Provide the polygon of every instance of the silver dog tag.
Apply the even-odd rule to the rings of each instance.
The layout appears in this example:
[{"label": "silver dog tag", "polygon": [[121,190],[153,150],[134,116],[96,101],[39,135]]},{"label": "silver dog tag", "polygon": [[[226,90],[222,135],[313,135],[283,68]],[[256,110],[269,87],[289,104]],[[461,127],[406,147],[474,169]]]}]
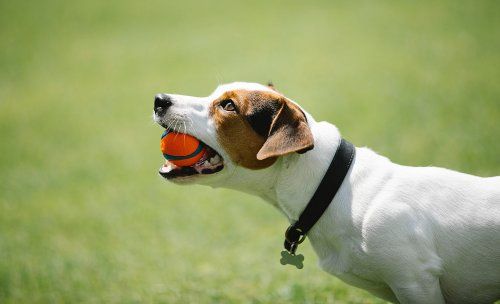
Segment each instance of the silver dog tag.
[{"label": "silver dog tag", "polygon": [[287,251],[283,250],[281,253],[281,257],[280,262],[283,265],[287,265],[287,264],[295,266],[297,269],[301,269],[305,266],[303,266],[304,257],[302,254],[294,255],[296,254],[291,254]]}]

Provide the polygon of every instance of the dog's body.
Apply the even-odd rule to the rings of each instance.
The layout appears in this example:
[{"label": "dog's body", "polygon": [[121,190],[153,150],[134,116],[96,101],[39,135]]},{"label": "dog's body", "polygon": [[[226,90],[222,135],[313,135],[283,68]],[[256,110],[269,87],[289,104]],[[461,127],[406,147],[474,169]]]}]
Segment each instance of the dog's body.
[{"label": "dog's body", "polygon": [[[403,303],[491,303],[500,298],[500,177],[483,178],[435,167],[410,167],[398,165],[366,148],[356,148],[356,157],[341,187],[328,208],[308,234],[311,243],[319,258],[320,267],[350,284],[365,289],[386,300]],[[155,104],[155,120],[163,126],[172,128],[172,121],[181,122],[183,127],[174,129],[194,135],[218,152],[224,160],[224,167],[219,173],[202,176],[194,175],[177,177],[171,172],[180,170],[169,165],[159,173],[178,183],[194,182],[217,187],[228,187],[260,196],[283,212],[291,222],[296,221],[321,180],[339,144],[341,136],[336,127],[326,122],[317,122],[294,103],[272,89],[258,84],[235,83],[219,87],[212,95],[203,98],[175,95],[162,95],[170,101],[160,112]]]}]

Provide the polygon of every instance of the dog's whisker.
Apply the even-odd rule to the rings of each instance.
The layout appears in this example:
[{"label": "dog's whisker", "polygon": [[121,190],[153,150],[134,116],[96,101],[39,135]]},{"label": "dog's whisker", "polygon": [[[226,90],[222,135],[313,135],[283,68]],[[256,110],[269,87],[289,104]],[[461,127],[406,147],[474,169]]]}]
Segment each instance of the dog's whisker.
[{"label": "dog's whisker", "polygon": [[176,133],[175,137],[174,137],[175,139],[178,135],[178,131],[177,128],[178,122],[176,118],[174,120],[175,125],[174,123],[174,130]]},{"label": "dog's whisker", "polygon": [[194,123],[192,119],[188,115],[187,119],[188,119],[187,123],[188,122],[190,126],[190,130],[192,130],[195,136],[195,137],[200,138],[198,131],[194,127]]},{"label": "dog's whisker", "polygon": [[[190,129],[193,133],[193,134],[196,138],[200,138],[199,133],[198,135],[198,130],[195,130],[197,129],[192,126],[194,126],[193,119],[192,121],[191,117],[187,116],[187,120],[186,125],[189,124],[189,131]],[[187,130],[187,125],[186,128]]]},{"label": "dog's whisker", "polygon": [[[187,134],[187,130],[185,121],[183,120],[182,119],[182,123],[184,127],[184,134]],[[184,145],[186,140],[186,139],[185,135],[183,138],[184,140]]]},{"label": "dog's whisker", "polygon": [[167,129],[171,129],[171,127],[173,122],[171,119],[167,124]]},{"label": "dog's whisker", "polygon": [[221,73],[217,73],[215,76],[216,80],[218,85],[221,85],[222,83],[222,78],[220,74]]}]

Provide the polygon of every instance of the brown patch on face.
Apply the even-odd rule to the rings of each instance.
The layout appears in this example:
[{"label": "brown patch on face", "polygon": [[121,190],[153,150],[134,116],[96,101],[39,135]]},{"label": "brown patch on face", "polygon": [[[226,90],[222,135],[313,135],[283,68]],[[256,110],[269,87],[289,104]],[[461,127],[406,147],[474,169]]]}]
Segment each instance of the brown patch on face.
[{"label": "brown patch on face", "polygon": [[[233,90],[225,93],[210,104],[210,114],[214,120],[219,142],[236,165],[251,169],[261,169],[271,166],[276,160],[278,156],[293,152],[311,149],[313,145],[312,135],[308,127],[304,113],[294,104],[277,92],[238,90]],[[222,105],[230,99],[235,105],[235,111],[225,111]]]}]

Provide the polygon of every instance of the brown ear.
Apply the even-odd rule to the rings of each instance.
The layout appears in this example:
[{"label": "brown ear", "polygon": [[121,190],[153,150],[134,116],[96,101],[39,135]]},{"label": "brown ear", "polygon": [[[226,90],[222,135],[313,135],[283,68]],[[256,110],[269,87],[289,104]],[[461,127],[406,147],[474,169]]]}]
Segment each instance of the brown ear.
[{"label": "brown ear", "polygon": [[274,117],[270,127],[268,136],[262,147],[257,154],[257,160],[263,160],[268,158],[275,157],[294,152],[303,153],[313,148],[314,146],[314,139],[306,120],[304,113],[296,105],[283,98],[281,107]]}]

